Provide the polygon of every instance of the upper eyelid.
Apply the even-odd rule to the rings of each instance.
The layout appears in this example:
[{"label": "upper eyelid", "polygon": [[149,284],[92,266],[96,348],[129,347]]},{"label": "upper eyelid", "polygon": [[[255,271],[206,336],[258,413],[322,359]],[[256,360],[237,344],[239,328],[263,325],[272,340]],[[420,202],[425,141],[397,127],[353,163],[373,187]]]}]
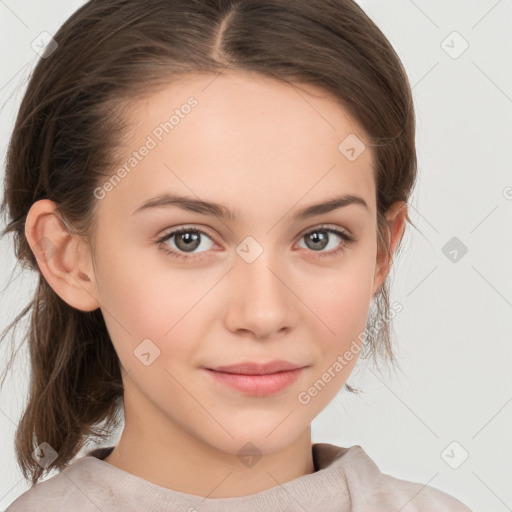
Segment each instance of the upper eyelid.
[{"label": "upper eyelid", "polygon": [[324,229],[331,229],[345,233],[350,236],[352,236],[352,232],[348,229],[342,226],[326,223],[322,223],[315,225],[300,232],[299,237],[303,236],[308,233],[312,231]]},{"label": "upper eyelid", "polygon": [[167,238],[175,235],[181,232],[196,231],[206,235],[213,240],[216,238],[208,232],[208,230],[202,227],[183,225],[172,228],[163,231],[162,234],[157,236],[158,239]]}]

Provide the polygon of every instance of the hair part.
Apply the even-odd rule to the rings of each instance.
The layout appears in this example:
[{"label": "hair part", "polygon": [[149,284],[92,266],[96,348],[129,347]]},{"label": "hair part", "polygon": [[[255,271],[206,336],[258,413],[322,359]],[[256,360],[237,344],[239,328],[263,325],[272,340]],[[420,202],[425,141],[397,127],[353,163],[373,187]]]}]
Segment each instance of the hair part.
[{"label": "hair part", "polygon": [[[41,199],[53,200],[64,226],[94,246],[97,200],[92,192],[109,175],[119,159],[118,149],[129,127],[126,115],[132,101],[149,95],[182,76],[192,73],[221,73],[226,70],[253,72],[292,84],[311,84],[331,94],[363,128],[375,153],[378,252],[390,262],[390,231],[385,216],[393,202],[409,200],[416,178],[415,119],[411,89],[401,61],[382,32],[353,0],[202,0],[91,0],[75,12],[55,34],[58,50],[38,62],[28,83],[8,146],[2,215],[9,215],[3,235],[12,233],[17,262],[40,275],[33,299],[2,334],[1,339],[30,311],[30,325],[23,339],[28,341],[31,375],[28,402],[16,432],[15,446],[18,462],[25,478],[36,484],[45,471],[32,457],[33,450],[43,441],[51,445],[59,455],[47,469],[63,469],[91,437],[105,439],[119,425],[123,394],[121,365],[111,341],[100,309],[90,312],[79,311],[62,300],[43,278],[24,233],[27,214],[32,204]],[[392,348],[389,314],[389,289],[386,281],[374,298],[361,357],[382,358],[397,365]],[[346,384],[348,392],[359,391]],[[373,328],[380,319],[381,328]]]}]

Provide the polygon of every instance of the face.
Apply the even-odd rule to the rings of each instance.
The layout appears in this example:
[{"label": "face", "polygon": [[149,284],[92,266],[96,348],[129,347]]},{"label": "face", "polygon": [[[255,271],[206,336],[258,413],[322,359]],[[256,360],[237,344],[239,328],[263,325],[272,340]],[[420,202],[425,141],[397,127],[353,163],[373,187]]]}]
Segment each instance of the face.
[{"label": "face", "polygon": [[[94,262],[96,293],[114,346],[124,369],[125,403],[144,413],[136,420],[158,428],[181,428],[198,440],[229,453],[236,453],[249,439],[263,453],[280,450],[299,436],[343,387],[357,360],[371,300],[381,282],[375,281],[377,248],[376,227],[376,196],[371,148],[351,160],[338,146],[351,134],[364,143],[366,136],[336,101],[311,86],[292,87],[255,74],[233,74],[217,76],[190,75],[130,107],[131,132],[125,136],[124,156],[115,170],[118,178],[96,191],[98,224]],[[303,366],[292,383],[277,391],[239,390],[219,381],[206,369],[249,361],[266,363],[277,359]],[[317,209],[301,216],[310,206],[325,203],[347,195],[360,198],[344,207]],[[191,201],[216,203],[225,216]],[[165,195],[187,198],[192,202],[160,201]]]}]

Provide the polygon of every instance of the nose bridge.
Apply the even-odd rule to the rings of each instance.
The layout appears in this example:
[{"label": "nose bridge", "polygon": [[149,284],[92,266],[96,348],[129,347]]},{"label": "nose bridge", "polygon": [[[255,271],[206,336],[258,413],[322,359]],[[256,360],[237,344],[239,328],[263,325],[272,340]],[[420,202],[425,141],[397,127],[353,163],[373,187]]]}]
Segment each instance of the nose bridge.
[{"label": "nose bridge", "polygon": [[[245,240],[240,243],[236,250],[238,257],[235,264],[236,270],[236,274],[253,293],[253,297],[261,295],[269,295],[274,296],[282,292],[283,282],[276,276],[285,266],[280,264],[279,259],[278,252],[270,247],[270,237],[266,237],[265,244],[258,242],[255,238],[248,236]],[[266,297],[268,301],[272,297]]]},{"label": "nose bridge", "polygon": [[285,284],[287,276],[283,275],[285,266],[279,258],[278,252],[262,245],[252,237],[247,237],[236,249],[237,254],[233,276],[233,293],[230,299],[230,323],[238,329],[250,330],[261,336],[268,335],[289,325],[291,309],[291,293]]}]

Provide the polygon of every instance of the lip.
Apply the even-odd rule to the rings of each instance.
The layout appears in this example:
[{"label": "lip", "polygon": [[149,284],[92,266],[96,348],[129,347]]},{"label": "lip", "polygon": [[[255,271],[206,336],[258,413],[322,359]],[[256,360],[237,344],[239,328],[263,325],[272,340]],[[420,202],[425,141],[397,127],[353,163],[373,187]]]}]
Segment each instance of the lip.
[{"label": "lip", "polygon": [[266,375],[303,368],[307,365],[296,364],[283,360],[274,360],[266,363],[262,363],[247,361],[232,365],[218,366],[206,369],[214,371],[232,374],[255,375]]},{"label": "lip", "polygon": [[[235,389],[244,394],[261,397],[276,394],[288,387],[296,381],[305,367],[300,367],[294,369],[271,373],[261,374],[253,374],[231,373],[219,371],[207,368],[202,369],[217,382]],[[241,369],[238,365],[236,369]]]}]

